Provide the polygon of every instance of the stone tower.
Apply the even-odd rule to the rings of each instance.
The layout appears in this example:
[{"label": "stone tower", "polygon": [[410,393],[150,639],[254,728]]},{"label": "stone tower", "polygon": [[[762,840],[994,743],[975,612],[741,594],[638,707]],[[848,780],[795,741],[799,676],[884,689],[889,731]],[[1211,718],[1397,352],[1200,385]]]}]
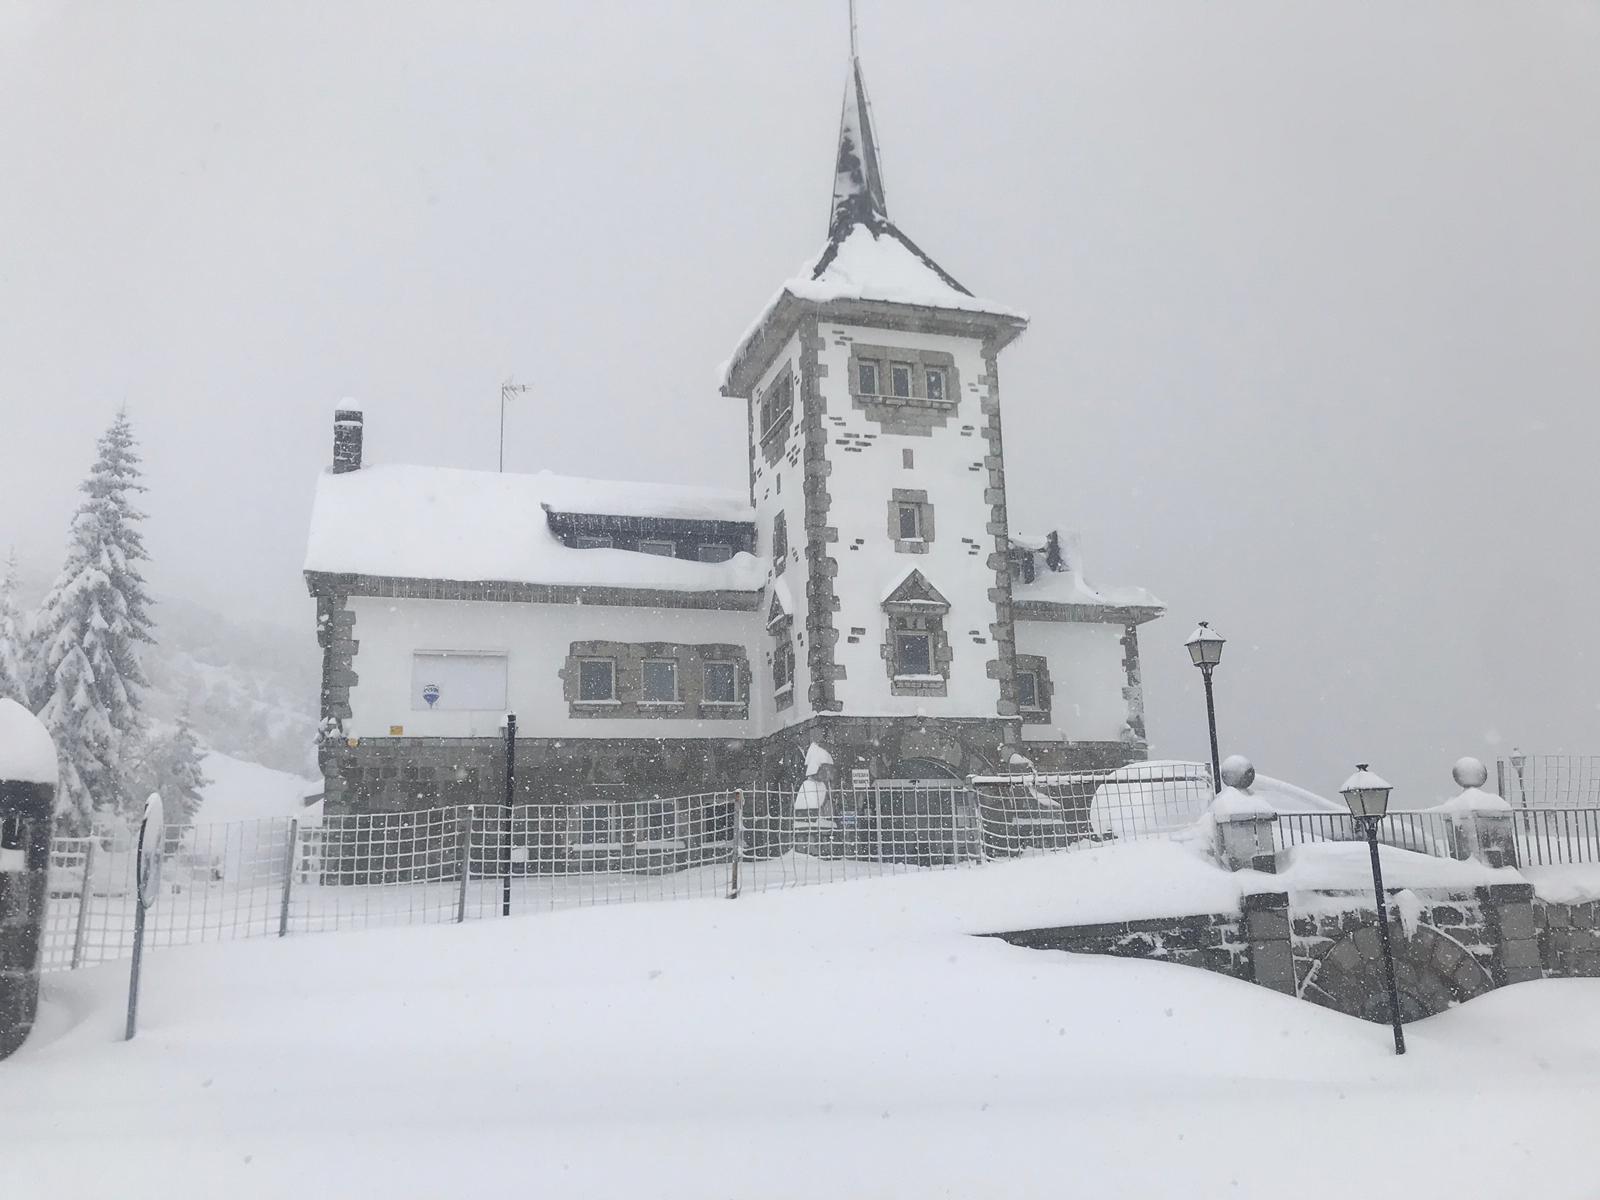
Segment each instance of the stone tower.
[{"label": "stone tower", "polygon": [[777,710],[772,755],[793,757],[813,740],[829,747],[842,767],[869,765],[877,778],[977,771],[1005,760],[999,749],[1020,739],[998,367],[999,354],[1027,326],[1024,317],[976,297],[898,229],[889,218],[872,119],[859,62],[852,56],[841,121],[826,245],[808,269],[784,286],[731,357],[722,391],[747,402],[751,492],[761,550],[773,559],[773,575],[763,607],[770,643],[753,685],[771,689]]}]

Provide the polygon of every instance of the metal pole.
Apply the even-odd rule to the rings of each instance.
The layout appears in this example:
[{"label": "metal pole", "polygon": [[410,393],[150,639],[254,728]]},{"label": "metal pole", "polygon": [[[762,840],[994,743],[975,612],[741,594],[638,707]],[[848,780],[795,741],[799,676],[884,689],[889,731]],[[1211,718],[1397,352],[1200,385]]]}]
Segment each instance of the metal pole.
[{"label": "metal pole", "polygon": [[145,924],[145,907],[142,901],[136,897],[133,954],[131,968],[125,1040],[132,1040],[135,1035]]},{"label": "metal pole", "polygon": [[97,843],[96,839],[90,836],[85,853],[83,878],[77,915],[71,961],[71,969],[77,969],[82,963],[87,930],[87,915],[92,893],[92,881]]},{"label": "metal pole", "polygon": [[730,885],[727,899],[735,899],[739,897],[741,884],[740,875],[740,863],[743,839],[743,791],[736,791],[733,795],[732,847],[730,871]]},{"label": "metal pole", "polygon": [[502,916],[509,916],[511,912],[511,838],[515,780],[515,751],[516,715],[507,713],[504,757],[506,761],[502,861]]},{"label": "metal pole", "polygon": [[1214,667],[1204,665],[1202,669],[1207,710],[1214,789],[1219,793],[1221,789],[1220,768],[1218,742],[1215,714],[1212,676]]},{"label": "metal pole", "polygon": [[461,862],[460,871],[460,885],[458,899],[457,924],[464,922],[466,914],[468,887],[470,868],[471,837],[473,820],[475,810],[469,805],[466,823],[463,825],[459,854]]},{"label": "metal pole", "polygon": [[1387,906],[1382,881],[1377,835],[1378,818],[1368,816],[1364,820],[1371,859],[1379,926],[1379,933],[1385,968],[1385,975],[1396,1055],[1404,1055],[1405,1047],[1400,1007],[1387,918]]},{"label": "metal pole", "polygon": [[293,872],[298,841],[298,818],[291,820],[284,864],[285,878],[282,890],[278,936],[283,938],[288,932]]}]

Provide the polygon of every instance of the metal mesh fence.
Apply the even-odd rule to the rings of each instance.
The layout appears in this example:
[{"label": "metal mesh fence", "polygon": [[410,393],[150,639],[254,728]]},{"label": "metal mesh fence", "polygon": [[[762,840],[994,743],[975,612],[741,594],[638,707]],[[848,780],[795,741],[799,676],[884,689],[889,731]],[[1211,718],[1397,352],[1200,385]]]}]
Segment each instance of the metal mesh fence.
[{"label": "metal mesh fence", "polygon": [[[862,789],[836,788],[812,802],[787,790],[737,789],[681,797],[555,805],[461,806],[412,811],[169,828],[161,898],[148,915],[147,946],[158,947],[250,937],[432,923],[645,900],[714,898],[892,874],[940,869],[1180,834],[1205,812],[1214,794],[1208,769],[1198,764],[1137,764],[1111,772],[980,776],[967,783],[878,783]],[[124,829],[53,842],[43,968],[62,969],[121,958],[131,954],[135,891],[134,833]],[[1524,864],[1600,861],[1600,808],[1518,813],[1518,852]],[[1392,811],[1382,827],[1382,841],[1421,854],[1450,855],[1451,831],[1443,813]],[[1277,825],[1279,847],[1359,838],[1347,814],[1281,813]]]},{"label": "metal mesh fence", "polygon": [[1600,756],[1526,755],[1514,754],[1497,760],[1496,778],[1499,794],[1515,807],[1521,809],[1563,809],[1600,808]]}]

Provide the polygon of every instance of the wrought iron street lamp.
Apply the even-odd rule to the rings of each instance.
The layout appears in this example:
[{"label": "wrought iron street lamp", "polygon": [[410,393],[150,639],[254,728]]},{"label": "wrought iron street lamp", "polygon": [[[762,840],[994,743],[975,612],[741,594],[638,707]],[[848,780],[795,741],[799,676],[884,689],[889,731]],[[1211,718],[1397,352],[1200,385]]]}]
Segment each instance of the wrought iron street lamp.
[{"label": "wrought iron street lamp", "polygon": [[1208,622],[1202,620],[1185,645],[1195,666],[1202,670],[1207,711],[1214,789],[1221,791],[1220,766],[1212,680],[1213,671],[1220,661],[1222,648],[1226,640],[1211,629]]},{"label": "wrought iron street lamp", "polygon": [[1405,1054],[1403,1029],[1387,917],[1387,905],[1382,880],[1377,835],[1379,822],[1385,818],[1392,786],[1369,770],[1368,764],[1359,764],[1355,773],[1349,777],[1341,787],[1341,794],[1358,829],[1362,831],[1368,843],[1370,853],[1381,947],[1384,963],[1390,1014],[1396,1055]]}]

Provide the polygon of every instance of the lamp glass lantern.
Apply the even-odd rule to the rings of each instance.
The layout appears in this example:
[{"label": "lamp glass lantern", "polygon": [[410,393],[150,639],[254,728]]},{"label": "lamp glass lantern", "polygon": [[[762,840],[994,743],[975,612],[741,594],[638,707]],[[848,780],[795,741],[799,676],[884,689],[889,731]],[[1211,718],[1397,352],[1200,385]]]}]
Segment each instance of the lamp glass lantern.
[{"label": "lamp glass lantern", "polygon": [[1392,786],[1370,770],[1368,764],[1359,764],[1356,772],[1347,779],[1339,790],[1353,817],[1360,819],[1382,820],[1386,815]]},{"label": "lamp glass lantern", "polygon": [[1194,665],[1203,669],[1211,668],[1219,664],[1225,639],[1211,629],[1208,622],[1202,621],[1185,644]]}]

